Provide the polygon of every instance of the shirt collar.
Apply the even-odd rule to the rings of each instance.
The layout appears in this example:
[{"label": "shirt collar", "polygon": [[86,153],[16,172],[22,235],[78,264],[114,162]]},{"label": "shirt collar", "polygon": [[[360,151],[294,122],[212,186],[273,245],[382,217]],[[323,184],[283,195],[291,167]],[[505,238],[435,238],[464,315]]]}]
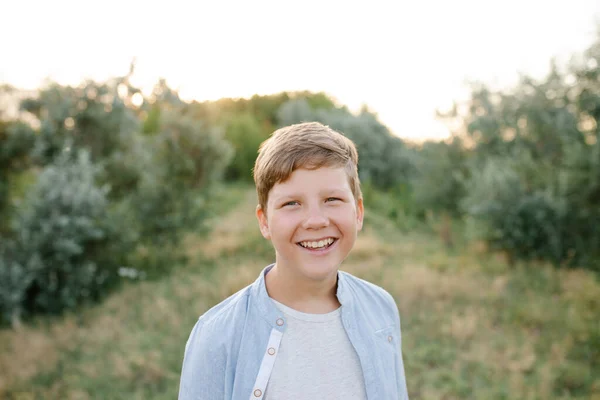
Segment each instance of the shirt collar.
[{"label": "shirt collar", "polygon": [[[287,324],[280,325],[277,323],[279,319],[283,319],[282,313],[271,300],[266,289],[265,276],[271,270],[275,264],[273,263],[264,268],[257,279],[252,285],[251,289],[251,293],[254,303],[257,307],[262,317],[275,329],[284,332]],[[352,298],[351,294],[349,293],[346,274],[342,271],[338,271],[337,276],[337,286],[336,295],[339,301],[342,306],[350,306]]]}]

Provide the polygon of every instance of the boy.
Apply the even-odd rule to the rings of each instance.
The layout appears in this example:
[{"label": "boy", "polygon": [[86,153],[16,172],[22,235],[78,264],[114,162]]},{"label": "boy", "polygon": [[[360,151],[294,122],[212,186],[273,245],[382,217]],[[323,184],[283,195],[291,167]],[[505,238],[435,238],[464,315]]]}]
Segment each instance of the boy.
[{"label": "boy", "polygon": [[275,263],[266,267],[255,282],[202,315],[193,329],[186,345],[179,394],[179,400],[203,399],[266,400],[311,399],[362,399],[377,400],[408,399],[401,352],[400,321],[398,310],[393,298],[384,290],[338,269],[354,245],[357,233],[362,227],[364,210],[357,169],[358,155],[354,144],[344,136],[321,124],[312,122],[294,125],[279,129],[261,145],[254,169],[254,176],[259,202],[256,212],[261,234],[272,243],[276,254]]}]

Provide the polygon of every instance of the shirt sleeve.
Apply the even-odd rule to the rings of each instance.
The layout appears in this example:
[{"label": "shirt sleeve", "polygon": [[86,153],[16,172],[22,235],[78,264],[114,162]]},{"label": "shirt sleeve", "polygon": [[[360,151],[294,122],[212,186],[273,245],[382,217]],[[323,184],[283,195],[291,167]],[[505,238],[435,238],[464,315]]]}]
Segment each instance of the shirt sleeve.
[{"label": "shirt sleeve", "polygon": [[225,381],[225,369],[224,354],[220,350],[218,346],[211,342],[209,335],[204,328],[201,320],[199,320],[194,327],[186,344],[179,389],[178,400],[223,400],[225,395],[224,383]]}]

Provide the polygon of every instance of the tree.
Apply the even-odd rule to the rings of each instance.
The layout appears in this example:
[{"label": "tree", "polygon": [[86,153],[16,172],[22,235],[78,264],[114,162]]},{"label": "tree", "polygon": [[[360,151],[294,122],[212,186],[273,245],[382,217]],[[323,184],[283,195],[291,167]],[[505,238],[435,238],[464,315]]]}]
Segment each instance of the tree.
[{"label": "tree", "polygon": [[600,239],[600,148],[598,118],[600,114],[600,85],[599,81],[600,37],[577,61],[562,70],[553,62],[549,74],[539,82],[525,75],[517,86],[507,91],[494,92],[481,85],[475,86],[465,114],[461,116],[456,113],[450,116],[462,118],[466,142],[471,146],[473,155],[470,160],[466,195],[462,203],[465,211],[479,226],[479,235],[495,247],[505,250],[514,258],[530,258],[549,259],[557,265],[584,265],[595,269],[600,254],[597,244]]},{"label": "tree", "polygon": [[344,134],[356,144],[359,154],[359,174],[362,180],[371,182],[379,188],[388,189],[407,183],[414,171],[415,156],[413,151],[407,147],[401,139],[392,135],[386,127],[378,121],[375,115],[365,110],[358,115],[353,115],[344,108],[328,109],[313,109],[306,99],[295,99],[283,104],[278,114],[279,125],[283,126],[308,121],[318,121]]}]

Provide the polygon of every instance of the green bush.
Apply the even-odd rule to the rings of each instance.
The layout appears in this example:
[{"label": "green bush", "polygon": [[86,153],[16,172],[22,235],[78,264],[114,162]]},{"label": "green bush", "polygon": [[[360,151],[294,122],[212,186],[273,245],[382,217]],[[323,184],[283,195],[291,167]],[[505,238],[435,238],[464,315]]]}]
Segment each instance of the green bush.
[{"label": "green bush", "polygon": [[230,180],[252,181],[252,171],[259,147],[262,142],[267,139],[271,132],[266,132],[260,125],[257,119],[250,113],[245,112],[238,115],[234,115],[229,121],[226,127],[225,137],[232,145],[234,149],[234,154],[231,164],[227,167],[226,178]]},{"label": "green bush", "polygon": [[531,187],[531,181],[524,178],[522,165],[519,161],[502,158],[491,158],[481,170],[472,170],[467,193],[462,203],[468,219],[471,235],[478,239],[486,240],[493,248],[503,250],[513,259],[537,259],[550,261],[556,265],[567,265],[584,264],[589,268],[595,268],[594,257],[597,252],[597,244],[599,215],[591,213],[584,208],[578,208],[565,197],[558,196],[548,187],[544,189]]},{"label": "green bush", "polygon": [[[589,49],[563,68],[553,63],[547,76],[539,81],[523,76],[519,83],[508,90],[493,91],[483,85],[474,85],[470,100],[461,107],[456,107],[445,116],[461,122],[462,127],[457,134],[463,135],[469,155],[467,176],[471,176],[466,186],[464,199],[459,201],[469,216],[472,225],[477,227],[476,237],[487,240],[493,247],[504,249],[514,258],[527,259],[538,258],[552,261],[555,265],[576,266],[593,269],[600,269],[600,133],[600,39],[596,41]],[[431,189],[424,189],[425,198],[434,193]]]},{"label": "green bush", "polygon": [[98,172],[86,151],[75,153],[65,152],[41,172],[37,181],[29,191],[14,221],[14,232],[15,242],[3,245],[0,273],[3,277],[0,296],[3,300],[2,311],[3,317],[12,319],[22,313],[39,311],[53,313],[72,308],[83,302],[98,297],[104,288],[114,281],[126,253],[114,251],[120,248],[120,231],[107,223],[112,220],[109,214],[109,205],[107,199],[108,187],[98,187],[95,181]]},{"label": "green bush", "polygon": [[468,177],[468,152],[464,147],[464,143],[458,138],[454,138],[451,143],[437,142],[427,142],[419,150],[416,166],[416,173],[411,182],[414,196],[414,201],[419,207],[421,212],[430,210],[446,212],[455,217],[459,217],[462,213],[460,202],[466,194],[465,183]]},{"label": "green bush", "polygon": [[[74,87],[62,86],[54,83],[39,92],[38,96],[24,100],[21,104],[22,109],[29,112],[39,120],[40,126],[32,153],[39,164],[44,165],[52,162],[53,158],[61,152],[67,142],[74,148],[85,148],[91,155],[91,159],[95,162],[105,159],[118,149],[124,139],[138,130],[139,122],[134,112],[117,93],[119,84],[125,85],[120,78],[112,82],[101,84],[90,82]],[[135,90],[129,86],[130,92]]]},{"label": "green bush", "polygon": [[409,185],[400,186],[386,191],[377,188],[368,181],[361,185],[361,189],[363,194],[367,220],[372,217],[370,210],[375,211],[377,215],[385,217],[388,221],[392,222],[403,231],[408,232],[420,227],[422,227],[422,215],[419,215],[420,206],[414,202],[414,197]]},{"label": "green bush", "polygon": [[5,121],[0,120],[0,237],[7,235],[10,228],[11,213],[13,212],[11,202],[11,190],[14,185],[16,176],[30,167],[29,152],[35,141],[35,135],[28,126],[22,123]]},{"label": "green bush", "polygon": [[178,244],[183,234],[190,230],[198,230],[206,216],[205,204],[213,184],[220,181],[231,158],[233,151],[230,144],[226,142],[220,130],[208,127],[188,116],[182,114],[178,111],[173,110],[163,113],[159,132],[140,141],[135,151],[130,151],[130,158],[124,161],[127,170],[137,170],[136,184],[119,204],[119,209],[124,218],[130,220],[129,225],[135,228],[138,251],[135,266],[150,275],[157,275],[170,269],[175,259],[179,257]]},{"label": "green bush", "polygon": [[278,119],[281,126],[310,121],[318,121],[344,134],[356,144],[359,154],[359,172],[362,182],[372,182],[376,187],[386,189],[393,188],[407,183],[415,170],[415,153],[405,145],[401,139],[392,135],[387,128],[377,120],[376,116],[365,110],[358,115],[353,115],[345,109],[313,109],[306,99],[295,99],[282,104],[278,114]]},{"label": "green bush", "polygon": [[22,316],[27,299],[27,292],[35,277],[36,268],[40,265],[39,255],[34,255],[26,259],[20,254],[15,242],[9,239],[5,239],[0,244],[0,320],[4,322],[10,322],[14,326],[18,324]]}]

